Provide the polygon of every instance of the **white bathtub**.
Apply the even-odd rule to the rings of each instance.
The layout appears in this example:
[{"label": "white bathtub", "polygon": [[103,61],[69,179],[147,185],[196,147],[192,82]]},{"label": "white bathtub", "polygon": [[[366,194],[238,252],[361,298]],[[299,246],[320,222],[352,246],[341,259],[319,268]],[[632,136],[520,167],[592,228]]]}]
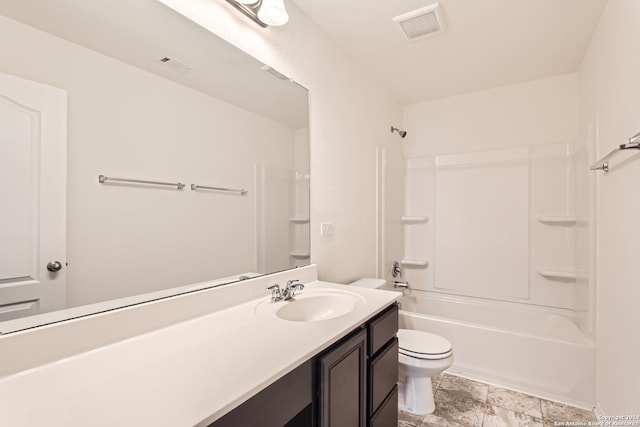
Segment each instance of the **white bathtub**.
[{"label": "white bathtub", "polygon": [[432,332],[447,338],[453,345],[455,361],[449,372],[546,398],[590,409],[595,405],[595,372],[596,354],[594,342],[567,316],[570,312],[537,308],[521,304],[504,303],[487,300],[447,296],[418,291],[408,291],[401,300],[400,327]]}]

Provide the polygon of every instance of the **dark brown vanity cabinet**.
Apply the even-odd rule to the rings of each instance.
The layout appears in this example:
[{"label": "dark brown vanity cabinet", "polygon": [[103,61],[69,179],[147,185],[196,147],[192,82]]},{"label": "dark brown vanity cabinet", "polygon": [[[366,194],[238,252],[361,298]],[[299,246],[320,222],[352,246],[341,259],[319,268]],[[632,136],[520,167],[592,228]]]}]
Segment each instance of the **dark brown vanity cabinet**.
[{"label": "dark brown vanity cabinet", "polygon": [[367,414],[370,427],[383,427],[396,426],[398,418],[398,341],[396,337],[398,329],[398,305],[393,305],[367,324],[368,339],[367,386],[368,390],[367,397]]},{"label": "dark brown vanity cabinet", "polygon": [[329,427],[347,426],[354,427],[365,427],[367,422],[366,411],[366,394],[367,331],[363,329],[343,342],[335,346],[329,351],[319,358],[319,374],[318,378],[319,388],[319,427]]},{"label": "dark brown vanity cabinet", "polygon": [[312,427],[314,418],[313,407],[314,392],[313,381],[315,363],[313,359],[308,361],[245,402],[213,423],[208,426],[211,427]]},{"label": "dark brown vanity cabinet", "polygon": [[394,304],[356,331],[321,355],[318,364],[318,411],[319,427],[393,427],[397,426],[398,380],[398,345],[396,335],[398,328],[398,307]]},{"label": "dark brown vanity cabinet", "polygon": [[398,306],[394,304],[372,319],[359,327],[335,344],[294,370],[212,424],[208,427],[396,427],[398,416],[398,391],[397,387],[398,373],[398,345],[396,335],[398,328]]}]

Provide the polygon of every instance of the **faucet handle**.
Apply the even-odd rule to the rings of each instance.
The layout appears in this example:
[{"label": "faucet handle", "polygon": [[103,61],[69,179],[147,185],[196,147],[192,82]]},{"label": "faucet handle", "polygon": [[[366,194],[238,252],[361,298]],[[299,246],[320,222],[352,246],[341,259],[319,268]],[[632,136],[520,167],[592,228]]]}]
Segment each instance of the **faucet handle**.
[{"label": "faucet handle", "polygon": [[293,297],[299,291],[304,290],[304,285],[297,279],[293,279],[295,280],[291,280],[287,281],[287,288],[286,288],[288,292],[291,292],[290,296]]},{"label": "faucet handle", "polygon": [[282,299],[282,291],[277,283],[273,285],[266,288],[266,289],[272,292],[271,296],[271,300],[272,302],[276,302]]}]

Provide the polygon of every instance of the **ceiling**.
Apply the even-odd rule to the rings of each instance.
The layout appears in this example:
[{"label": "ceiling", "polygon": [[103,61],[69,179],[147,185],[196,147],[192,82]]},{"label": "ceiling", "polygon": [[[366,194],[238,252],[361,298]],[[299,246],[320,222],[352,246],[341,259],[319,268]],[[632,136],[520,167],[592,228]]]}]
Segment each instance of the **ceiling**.
[{"label": "ceiling", "polygon": [[407,104],[544,78],[578,71],[583,57],[607,0],[439,0],[446,31],[411,42],[407,41],[392,21],[392,17],[436,2],[431,0],[288,0],[296,5],[352,56],[377,81],[401,102]]}]

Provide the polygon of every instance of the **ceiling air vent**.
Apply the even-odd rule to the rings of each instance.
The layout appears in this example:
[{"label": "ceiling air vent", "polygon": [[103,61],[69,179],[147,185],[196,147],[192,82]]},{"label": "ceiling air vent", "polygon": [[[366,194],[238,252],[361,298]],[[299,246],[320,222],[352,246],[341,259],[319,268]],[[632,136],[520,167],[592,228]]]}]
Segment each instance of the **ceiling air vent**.
[{"label": "ceiling air vent", "polygon": [[404,36],[410,41],[416,40],[427,36],[441,32],[443,29],[442,21],[439,12],[439,4],[437,3],[414,10],[392,18],[393,22],[397,23]]},{"label": "ceiling air vent", "polygon": [[159,61],[164,65],[180,73],[186,73],[192,70],[191,69],[191,68],[179,60],[174,58],[166,57],[162,57]]}]

